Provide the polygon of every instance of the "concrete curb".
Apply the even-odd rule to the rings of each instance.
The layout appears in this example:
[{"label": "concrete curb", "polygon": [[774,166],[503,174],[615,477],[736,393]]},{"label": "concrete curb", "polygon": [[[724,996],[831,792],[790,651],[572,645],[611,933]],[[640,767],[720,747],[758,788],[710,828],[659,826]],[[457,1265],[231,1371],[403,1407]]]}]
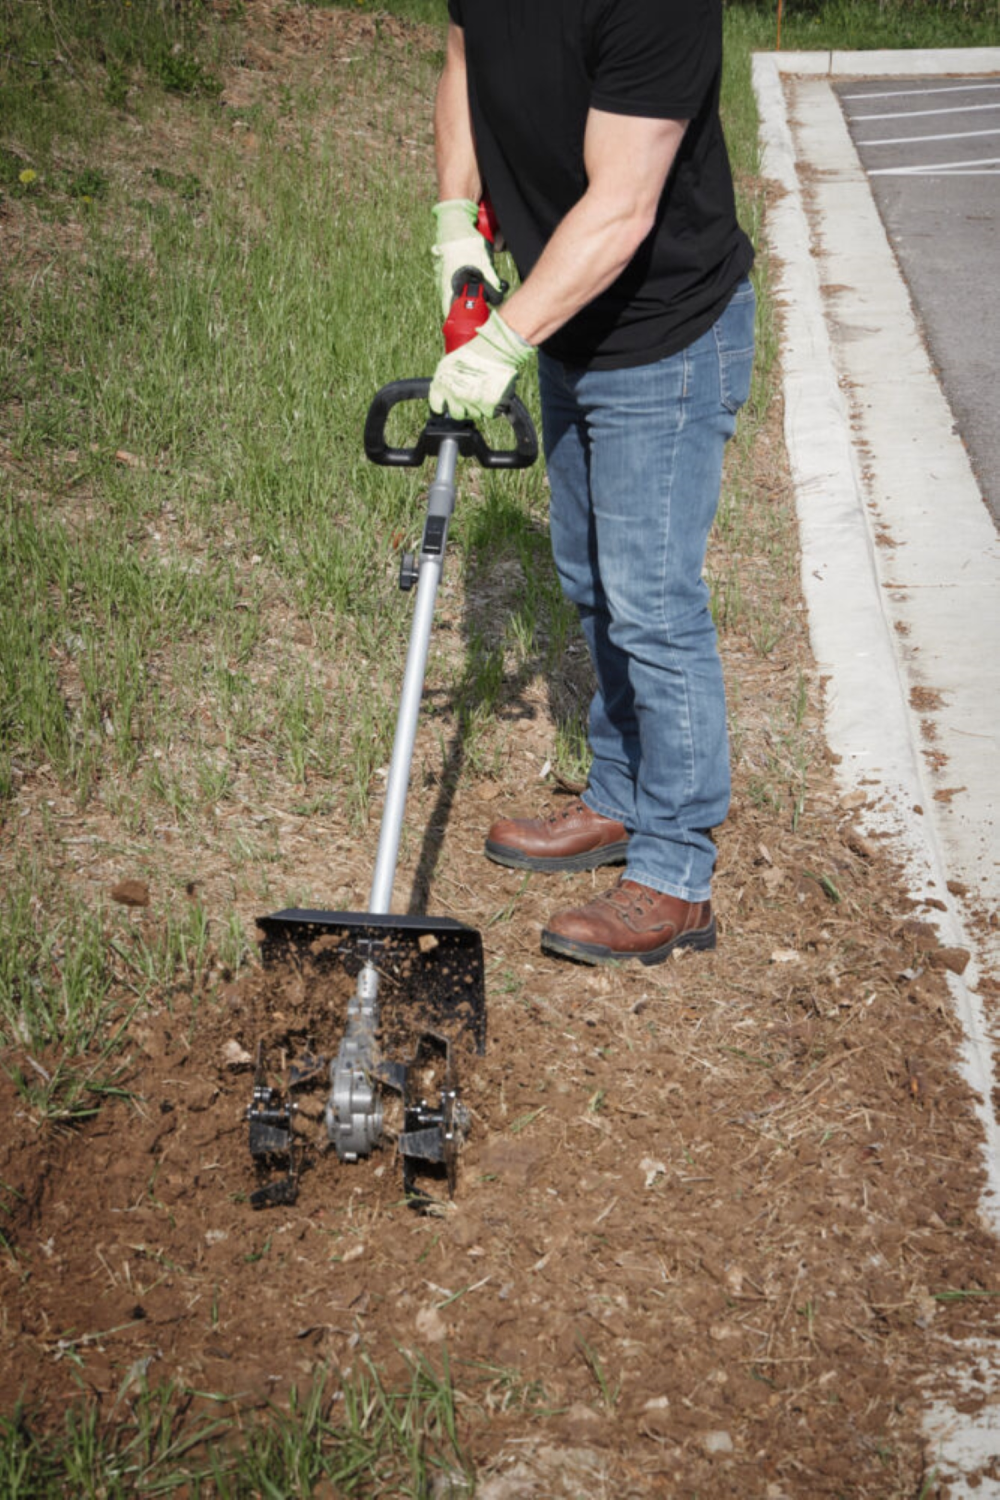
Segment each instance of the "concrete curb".
[{"label": "concrete curb", "polygon": [[1000,72],[1000,47],[901,51],[897,50],[792,52],[755,55],[761,62],[774,67],[781,73],[820,76],[855,77],[912,77]]},{"label": "concrete curb", "polygon": [[[971,54],[757,54],[754,59],[754,86],[760,112],[764,175],[783,190],[768,212],[768,238],[777,263],[776,287],[783,314],[782,342],[786,440],[796,492],[802,552],[802,575],[814,652],[821,672],[829,678],[825,719],[831,747],[842,756],[841,777],[853,788],[876,779],[882,797],[868,824],[892,837],[915,890],[947,908],[934,914],[943,944],[975,951],[959,908],[948,894],[946,864],[932,818],[915,816],[913,808],[934,806],[924,773],[892,628],[887,614],[848,408],[839,384],[780,74],[828,75],[835,62],[841,74],[866,75],[878,62],[885,73],[943,72],[961,56],[963,70],[1000,65],[1000,49],[978,49]],[[971,988],[978,974],[974,962],[963,977],[952,976],[952,991],[964,1033],[963,1072],[974,1092],[985,1141],[986,1190],[982,1211],[1000,1235],[1000,1135],[992,1103],[993,1063],[979,999]]]},{"label": "concrete curb", "polygon": [[[859,433],[841,387],[805,202],[780,74],[793,73],[816,82],[835,76],[908,76],[1000,70],[1000,48],[969,53],[756,55],[753,82],[760,111],[764,174],[782,191],[767,213],[767,236],[775,257],[777,294],[781,303],[786,442],[795,485],[802,554],[802,578],[816,663],[829,680],[824,711],[828,742],[842,755],[841,778],[850,786],[879,787],[882,799],[866,821],[892,837],[914,889],[945,903],[936,924],[945,945],[974,949],[955,901],[948,895],[945,852],[933,818],[915,815],[914,807],[935,808],[919,749],[917,729],[880,572],[870,517],[869,468],[886,483],[888,513],[894,518],[906,509],[891,492],[900,480],[890,471],[895,457],[911,465],[914,451],[901,452],[920,420],[940,425],[935,394],[949,412],[933,374],[895,261],[849,138],[857,171],[831,171],[814,199],[862,230],[868,251],[858,259],[878,284],[847,300],[846,338],[865,338],[885,317],[901,321],[903,352],[925,391],[919,416],[880,392],[877,372],[863,396],[870,409],[886,404],[903,442],[876,457],[867,449],[862,472],[858,446],[873,429],[868,413]],[[962,1499],[1000,1500],[1000,1486],[988,1476],[1000,1452],[1000,1429],[994,1416],[999,1382],[997,1345],[979,1341],[955,1346],[947,1373],[956,1396],[950,1402],[926,1393],[924,1429],[937,1457],[933,1473]],[[980,1209],[995,1235],[1000,1233],[1000,1139],[993,1104],[993,1065],[981,1004],[973,990],[978,968],[972,963],[964,976],[950,976],[953,1001],[963,1029],[962,1068],[984,1133],[983,1156],[987,1183]],[[951,427],[939,450],[959,490],[967,550],[979,533]],[[810,122],[817,137],[827,141],[839,103],[829,98],[820,120]],[[976,1416],[961,1413],[959,1398],[974,1388],[991,1394]],[[918,577],[929,569],[925,537],[914,548]],[[995,573],[986,568],[983,581],[996,591]],[[869,201],[858,213],[860,193]]]}]

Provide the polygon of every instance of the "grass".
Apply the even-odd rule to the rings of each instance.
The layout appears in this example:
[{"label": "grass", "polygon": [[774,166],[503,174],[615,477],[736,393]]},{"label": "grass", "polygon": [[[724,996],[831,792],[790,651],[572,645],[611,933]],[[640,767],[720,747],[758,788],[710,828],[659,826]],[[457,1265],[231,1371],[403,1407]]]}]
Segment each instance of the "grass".
[{"label": "grass", "polygon": [[[796,51],[830,48],[854,50],[995,46],[1000,10],[996,0],[959,0],[955,3],[938,4],[931,0],[886,0],[881,5],[862,0],[790,0],[782,6],[780,40],[781,50]],[[773,50],[778,42],[778,4],[734,3],[726,4],[727,37],[731,50]]]},{"label": "grass", "polygon": [[388,1391],[378,1371],[366,1360],[359,1361],[352,1375],[336,1381],[321,1369],[303,1395],[293,1393],[286,1410],[275,1410],[240,1437],[227,1400],[170,1386],[150,1388],[141,1369],[130,1373],[106,1417],[95,1406],[70,1410],[60,1432],[43,1431],[23,1408],[0,1418],[0,1490],[8,1500],[44,1500],[66,1495],[113,1497],[185,1494],[228,1500],[251,1494],[281,1500],[310,1496],[325,1484],[327,1492],[346,1497],[372,1494],[372,1477],[377,1475],[378,1493],[418,1499],[432,1494],[432,1481],[446,1477],[449,1495],[471,1494],[470,1469],[458,1439],[457,1397],[446,1358],[440,1371],[420,1356],[408,1360],[408,1379],[397,1389]]},{"label": "grass", "polygon": [[[365,464],[359,439],[370,395],[390,378],[431,372],[439,343],[428,257],[431,147],[429,109],[440,49],[374,24],[345,63],[303,84],[239,72],[247,95],[219,94],[227,63],[241,53],[239,5],[226,21],[199,3],[0,0],[0,204],[11,249],[0,293],[0,1032],[9,1074],[37,1119],[73,1124],[129,1085],[119,1044],[130,1009],[183,988],[205,994],[246,959],[245,914],[277,894],[279,817],[298,817],[359,834],[389,750],[409,609],[393,586],[400,554],[419,537],[423,475],[386,474]],[[234,1430],[229,1408],[175,1389],[129,1385],[109,1415],[81,1406],[53,1433],[23,1410],[2,1419],[0,1490],[5,1494],[306,1494],[322,1480],[343,1493],[427,1494],[434,1471],[450,1472],[460,1494],[469,1471],[459,1431],[480,1407],[534,1411],[544,1398],[509,1371],[490,1374],[480,1405],[459,1400],[451,1375],[416,1361],[397,1391],[364,1363],[340,1386],[326,1380],[228,1446],[207,1439]],[[545,679],[556,729],[551,768],[572,782],[585,777],[586,661],[549,558],[542,466],[519,476],[472,475],[456,516],[441,613],[453,628],[432,661],[429,716],[448,785],[501,769],[511,716]],[[771,419],[778,342],[765,253],[757,261],[759,352],[752,395],[730,458],[710,566],[715,620],[745,665],[779,659],[801,624],[789,608],[797,568],[790,504],[772,492],[759,440]],[[808,815],[807,682],[793,671],[763,718],[741,671],[731,693],[732,740],[747,790],[794,826]],[[997,5],[971,7],[846,4],[788,8],[783,47],[975,44],[995,35]],[[749,52],[774,45],[774,8],[728,5],[724,105],[744,224],[760,244],[763,212]],[[157,888],[151,914],[109,906],[103,890],[123,861]],[[441,26],[444,0],[398,0],[378,12]],[[579,1346],[606,1407],[618,1398],[595,1352]]]},{"label": "grass", "polygon": [[621,1377],[612,1383],[596,1350],[578,1331],[576,1341],[582,1357],[600,1396],[602,1404],[608,1413],[612,1413],[617,1406],[621,1390]]}]

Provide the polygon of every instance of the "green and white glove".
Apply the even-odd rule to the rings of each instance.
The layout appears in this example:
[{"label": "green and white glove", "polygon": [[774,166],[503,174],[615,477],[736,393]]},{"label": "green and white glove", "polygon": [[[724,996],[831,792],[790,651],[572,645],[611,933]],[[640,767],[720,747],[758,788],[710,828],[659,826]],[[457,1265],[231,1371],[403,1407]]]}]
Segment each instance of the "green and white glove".
[{"label": "green and white glove", "polygon": [[495,269],[492,246],[477,229],[478,207],[472,200],[456,199],[439,202],[433,209],[436,225],[436,243],[431,247],[443,317],[447,316],[456,295],[453,279],[457,272],[467,268],[473,271],[496,293],[496,301],[500,300],[503,290],[500,279]]},{"label": "green and white glove", "polygon": [[431,410],[440,414],[446,410],[455,419],[483,420],[493,416],[510,395],[519,374],[534,353],[534,347],[514,332],[494,309],[474,338],[440,360],[432,380],[429,396]]}]

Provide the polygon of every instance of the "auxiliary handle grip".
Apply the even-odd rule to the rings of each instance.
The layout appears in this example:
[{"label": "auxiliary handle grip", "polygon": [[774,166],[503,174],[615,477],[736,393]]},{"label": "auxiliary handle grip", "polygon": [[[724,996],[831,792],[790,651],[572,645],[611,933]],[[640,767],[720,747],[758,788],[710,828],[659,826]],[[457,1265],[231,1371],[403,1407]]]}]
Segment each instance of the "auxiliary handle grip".
[{"label": "auxiliary handle grip", "polygon": [[431,413],[416,443],[412,448],[392,447],[386,443],[385,430],[389,414],[395,406],[408,401],[427,401],[431,381],[421,377],[392,382],[377,392],[369,408],[364,427],[364,445],[366,456],[376,464],[393,467],[419,467],[426,457],[437,454],[444,439],[457,440],[459,456],[475,459],[483,468],[508,470],[528,467],[534,463],[538,454],[537,436],[530,415],[518,397],[512,396],[499,413],[510,424],[516,445],[509,449],[492,449],[474,423]]}]

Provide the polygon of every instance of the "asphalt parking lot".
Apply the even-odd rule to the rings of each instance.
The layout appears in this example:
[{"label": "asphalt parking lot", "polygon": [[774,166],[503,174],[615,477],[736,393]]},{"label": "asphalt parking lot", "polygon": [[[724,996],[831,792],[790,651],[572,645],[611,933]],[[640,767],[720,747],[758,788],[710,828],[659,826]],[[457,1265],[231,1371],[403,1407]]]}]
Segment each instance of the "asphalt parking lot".
[{"label": "asphalt parking lot", "polygon": [[835,90],[884,225],[921,318],[930,349],[993,521],[1000,523],[1000,425],[995,418],[1000,379],[1000,109],[1000,77],[984,75],[963,78],[945,75],[936,77],[854,80],[837,84]]}]

